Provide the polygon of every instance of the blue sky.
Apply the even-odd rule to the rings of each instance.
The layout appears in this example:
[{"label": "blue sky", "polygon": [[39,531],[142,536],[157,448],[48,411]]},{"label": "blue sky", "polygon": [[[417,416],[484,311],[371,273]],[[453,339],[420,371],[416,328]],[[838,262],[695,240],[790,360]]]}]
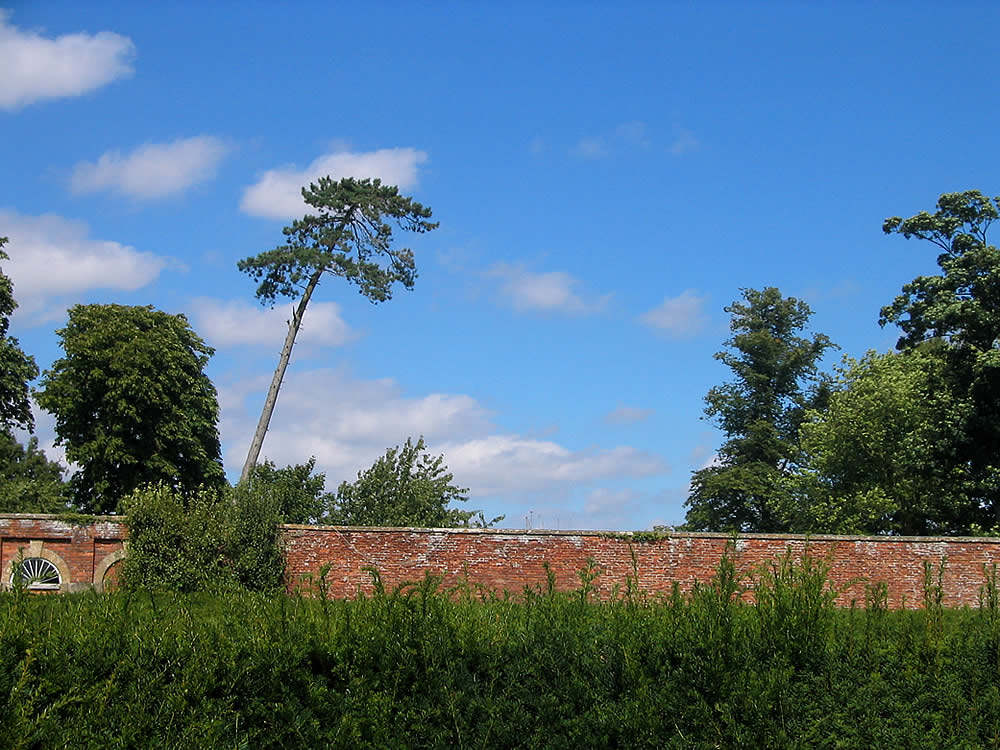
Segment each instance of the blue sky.
[{"label": "blue sky", "polygon": [[[683,521],[689,474],[711,460],[722,438],[702,416],[704,393],[729,375],[711,356],[728,336],[726,307],[746,287],[775,286],[813,306],[813,325],[842,347],[826,362],[892,347],[897,333],[877,327],[878,312],[910,278],[935,269],[933,248],[881,234],[882,219],[930,209],[941,192],[974,189],[996,194],[998,101],[993,74],[1000,7],[988,3],[786,4],[578,3],[217,3],[16,3],[2,12],[0,31],[0,235],[10,236],[8,272],[20,304],[12,329],[44,370],[59,354],[57,330],[74,302],[149,304],[186,316],[217,352],[208,370],[219,391],[225,465],[237,478],[281,344],[289,306],[262,310],[235,261],[278,245],[282,227],[305,212],[296,189],[320,175],[381,177],[432,208],[441,228],[425,236],[398,238],[415,251],[419,275],[415,289],[376,307],[334,278],[323,282],[308,312],[263,452],[282,465],[315,456],[332,489],[394,445],[422,434],[488,516],[506,514],[508,526],[633,529]],[[40,441],[57,457],[51,418],[38,416]]]}]

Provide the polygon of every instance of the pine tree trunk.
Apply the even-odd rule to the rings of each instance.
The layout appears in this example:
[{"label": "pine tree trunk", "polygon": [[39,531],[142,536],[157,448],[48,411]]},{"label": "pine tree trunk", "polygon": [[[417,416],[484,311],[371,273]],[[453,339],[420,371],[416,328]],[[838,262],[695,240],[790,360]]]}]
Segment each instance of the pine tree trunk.
[{"label": "pine tree trunk", "polygon": [[240,483],[245,482],[257,462],[289,360],[308,302],[322,275],[324,269],[319,269],[311,277],[301,298],[298,303],[288,324],[288,330],[278,364],[274,374],[249,452],[240,477]]}]

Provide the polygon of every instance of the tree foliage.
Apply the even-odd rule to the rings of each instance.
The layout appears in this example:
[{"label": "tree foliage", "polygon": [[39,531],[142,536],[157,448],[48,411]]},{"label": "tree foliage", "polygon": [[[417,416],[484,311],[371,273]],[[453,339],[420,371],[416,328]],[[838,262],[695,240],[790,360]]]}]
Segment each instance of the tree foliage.
[{"label": "tree foliage", "polygon": [[163,591],[214,591],[238,588],[254,591],[276,591],[283,585],[284,559],[280,537],[280,515],[272,495],[245,487],[220,490],[201,489],[186,494],[163,484],[145,486],[131,493],[122,503],[129,530],[128,554],[123,562],[122,581],[126,587]]},{"label": "tree foliage", "polygon": [[967,473],[968,503],[978,507],[978,523],[988,528],[1000,524],[1000,249],[990,244],[987,231],[1000,214],[1000,198],[988,198],[976,190],[941,195],[935,213],[922,212],[908,218],[892,217],[884,221],[884,232],[929,241],[941,250],[936,261],[942,273],[918,277],[903,287],[902,294],[881,311],[880,324],[897,324],[903,333],[896,347],[905,353],[931,339],[940,343],[947,374],[945,385],[956,400],[972,402],[963,424],[951,432],[948,447],[953,465]]},{"label": "tree foliage", "polygon": [[[13,292],[13,281],[0,270],[0,431],[7,432],[16,427],[31,430],[34,426],[30,403],[28,383],[36,378],[40,373],[33,357],[24,353],[17,339],[8,334],[10,317],[17,307]],[[7,237],[0,237],[0,261],[10,258],[2,249],[7,242]]]},{"label": "tree foliage", "polygon": [[716,422],[727,438],[719,450],[716,464],[693,473],[686,525],[693,530],[737,530],[782,531],[788,524],[782,517],[786,478],[798,458],[798,431],[808,408],[821,404],[828,392],[818,374],[817,362],[833,344],[823,333],[808,338],[798,335],[806,326],[812,311],[804,301],[783,297],[778,289],[771,287],[763,290],[743,289],[743,298],[724,309],[731,315],[732,337],[724,343],[731,349],[714,355],[734,373],[733,381],[711,389],[706,397],[705,414]]},{"label": "tree foliage", "polygon": [[[381,180],[345,178],[338,181],[324,176],[301,191],[305,202],[317,211],[283,229],[287,242],[274,249],[240,261],[237,267],[260,283],[255,294],[262,302],[273,304],[279,296],[297,300],[314,275],[340,276],[358,287],[360,293],[376,303],[391,299],[393,285],[398,282],[411,289],[417,276],[412,250],[393,248],[393,222],[402,230],[422,233],[435,229],[439,224],[428,222],[432,210],[400,194],[398,188],[381,184]],[[383,256],[387,260],[384,266],[378,262]]]},{"label": "tree foliage", "polygon": [[448,507],[451,502],[466,502],[468,490],[452,484],[453,476],[445,467],[443,454],[435,457],[426,453],[426,447],[422,437],[415,443],[409,438],[404,445],[391,448],[369,468],[358,473],[358,480],[353,483],[343,482],[337,490],[335,505],[330,515],[330,522],[341,525],[407,527],[449,527],[469,525],[476,513]]},{"label": "tree foliage", "polygon": [[883,224],[883,232],[929,241],[941,249],[937,261],[942,273],[934,276],[920,276],[904,286],[901,295],[881,310],[880,324],[895,323],[904,332],[898,343],[899,350],[909,349],[930,338],[941,338],[956,346],[983,353],[996,349],[1000,335],[1000,249],[988,244],[988,228],[1000,215],[1000,197],[991,199],[976,191],[943,194],[939,199],[936,213],[921,212],[909,218],[889,217]]},{"label": "tree foliage", "polygon": [[203,370],[213,352],[192,329],[183,315],[172,315],[147,307],[131,307],[116,305],[76,305],[69,310],[68,325],[58,331],[65,354],[45,372],[36,395],[40,405],[56,417],[57,442],[66,446],[66,458],[81,467],[71,480],[76,501],[83,510],[100,513],[116,511],[120,499],[144,484],[162,483],[189,493],[202,486],[217,487],[224,483],[217,423],[218,409],[216,390]]},{"label": "tree foliage", "polygon": [[316,457],[311,457],[308,462],[278,469],[273,461],[267,460],[255,466],[251,474],[248,486],[253,492],[270,496],[278,514],[284,523],[297,524],[319,523],[324,521],[334,500],[334,494],[325,492],[325,472],[315,473]]},{"label": "tree foliage", "polygon": [[398,188],[381,184],[381,180],[345,178],[338,181],[324,177],[302,189],[303,200],[317,212],[308,214],[285,229],[286,243],[272,250],[239,261],[238,268],[259,283],[255,294],[262,303],[273,305],[280,296],[298,301],[290,319],[286,338],[241,477],[245,482],[258,458],[296,337],[312,294],[324,275],[340,277],[357,286],[360,293],[376,304],[390,299],[396,282],[411,290],[417,275],[412,250],[393,246],[394,226],[406,232],[425,233],[439,226],[429,221],[432,210],[399,193]]},{"label": "tree foliage", "polygon": [[0,513],[60,513],[68,510],[69,488],[63,480],[64,468],[57,462],[48,460],[40,448],[36,437],[30,437],[27,445],[21,445],[11,433],[0,432]]},{"label": "tree foliage", "polygon": [[966,495],[968,473],[951,455],[955,435],[960,433],[972,407],[970,400],[956,396],[949,386],[946,366],[936,347],[926,345],[903,354],[870,352],[859,361],[848,358],[839,370],[826,410],[811,413],[811,420],[802,425],[804,466],[800,477],[793,530],[806,532],[910,535],[967,531],[975,516]]}]

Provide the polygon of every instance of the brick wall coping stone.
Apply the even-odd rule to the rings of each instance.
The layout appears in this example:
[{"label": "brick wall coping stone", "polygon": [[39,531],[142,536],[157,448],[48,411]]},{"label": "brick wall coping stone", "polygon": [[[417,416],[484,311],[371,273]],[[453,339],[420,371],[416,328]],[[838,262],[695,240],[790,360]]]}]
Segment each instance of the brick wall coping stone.
[{"label": "brick wall coping stone", "polygon": [[[438,534],[442,533],[484,535],[576,536],[614,538],[629,541],[631,537],[639,542],[689,538],[727,539],[735,537],[730,532],[656,531],[545,529],[435,527],[352,526],[311,524],[283,524],[282,528],[292,531],[348,531],[355,533],[403,532],[421,534]],[[1000,544],[1000,537],[976,536],[911,536],[808,534],[741,532],[735,535],[739,539],[761,539],[799,541],[840,541],[912,543],[969,543]],[[5,521],[29,520],[61,522],[70,527],[75,526],[106,524],[127,527],[125,516],[105,515],[66,514],[0,513],[0,525]]]},{"label": "brick wall coping stone", "polygon": [[[291,531],[304,530],[349,531],[353,533],[368,532],[372,533],[395,532],[438,534],[442,533],[531,536],[576,536],[612,538],[628,541],[632,538],[639,542],[689,538],[726,539],[733,538],[734,534],[726,532],[648,531],[582,530],[440,527],[395,527],[283,524],[282,527]],[[802,534],[782,533],[739,532],[735,538],[746,540],[757,539],[801,541],[834,541],[924,543],[975,543],[1000,544],[1000,537],[972,536],[917,536]]]}]

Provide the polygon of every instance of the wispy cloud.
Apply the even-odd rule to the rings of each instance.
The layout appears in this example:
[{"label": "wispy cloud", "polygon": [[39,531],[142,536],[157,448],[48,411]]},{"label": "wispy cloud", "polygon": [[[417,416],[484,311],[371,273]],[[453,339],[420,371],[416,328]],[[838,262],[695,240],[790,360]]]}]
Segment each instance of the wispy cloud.
[{"label": "wispy cloud", "polygon": [[668,148],[669,153],[675,156],[683,155],[697,150],[701,146],[700,142],[695,135],[691,131],[681,128],[676,128],[673,140]]},{"label": "wispy cloud", "polygon": [[248,214],[265,218],[280,219],[298,218],[310,209],[301,197],[301,189],[321,177],[328,176],[337,179],[347,177],[362,178],[380,178],[383,183],[405,189],[413,188],[418,182],[418,167],[428,159],[426,152],[410,148],[392,148],[366,152],[355,152],[340,150],[320,156],[304,169],[293,166],[287,166],[266,171],[256,182],[245,190],[241,202],[241,209]]},{"label": "wispy cloud", "polygon": [[75,166],[71,179],[71,188],[77,193],[87,193],[102,190],[110,190],[139,199],[161,198],[182,192],[193,185],[213,177],[219,164],[230,148],[223,140],[213,136],[201,135],[167,143],[143,145],[124,155],[118,150],[106,152],[95,162],[80,162]]},{"label": "wispy cloud", "polygon": [[583,137],[576,143],[571,152],[575,156],[587,160],[595,160],[603,158],[608,155],[608,149],[604,139],[600,137]]},{"label": "wispy cloud", "polygon": [[[191,307],[196,329],[215,347],[256,346],[280,347],[287,330],[287,322],[291,316],[291,305],[278,305],[273,308],[265,308],[243,301],[229,301],[202,297],[193,300]],[[296,341],[296,346],[340,346],[356,337],[342,317],[339,305],[333,302],[314,302],[310,305]]]},{"label": "wispy cloud", "polygon": [[628,521],[636,515],[640,509],[640,493],[628,488],[622,488],[614,489],[602,487],[592,489],[587,495],[584,506],[584,511],[588,527],[618,530],[628,528]]},{"label": "wispy cloud", "polygon": [[578,279],[563,271],[557,271],[536,273],[528,270],[521,264],[497,263],[486,272],[486,277],[501,279],[499,294],[504,302],[520,312],[554,312],[573,315],[579,315],[597,312],[606,307],[611,295],[585,299],[577,290],[581,285]]},{"label": "wispy cloud", "polygon": [[0,211],[0,226],[10,239],[8,247],[10,259],[4,263],[4,271],[12,278],[21,313],[27,314],[32,322],[40,323],[65,310],[65,299],[93,289],[110,289],[132,291],[151,283],[171,263],[169,259],[114,242],[92,239],[86,224],[53,215],[24,216],[11,211]]},{"label": "wispy cloud", "polygon": [[616,136],[625,142],[632,145],[642,147],[647,147],[650,143],[647,126],[645,122],[636,120],[620,124],[616,129]]},{"label": "wispy cloud", "polygon": [[0,8],[0,109],[17,110],[39,100],[76,96],[92,91],[114,80],[131,74],[135,48],[131,39],[105,30],[95,34],[79,33],[67,34],[52,38],[38,32],[19,29],[8,22],[10,12]]},{"label": "wispy cloud", "polygon": [[619,425],[631,424],[644,421],[650,417],[654,412],[654,410],[627,406],[622,405],[603,416],[603,421],[608,424]]},{"label": "wispy cloud", "polygon": [[658,306],[642,314],[639,318],[642,323],[661,332],[671,338],[682,338],[695,335],[703,330],[707,324],[707,317],[704,312],[705,297],[700,296],[693,290],[686,290],[677,296],[665,298]]},{"label": "wispy cloud", "polygon": [[586,160],[597,160],[609,157],[616,153],[620,153],[630,150],[649,148],[652,141],[647,124],[639,119],[618,124],[611,132],[599,135],[593,135],[581,137],[570,150],[570,154],[575,157]]}]

